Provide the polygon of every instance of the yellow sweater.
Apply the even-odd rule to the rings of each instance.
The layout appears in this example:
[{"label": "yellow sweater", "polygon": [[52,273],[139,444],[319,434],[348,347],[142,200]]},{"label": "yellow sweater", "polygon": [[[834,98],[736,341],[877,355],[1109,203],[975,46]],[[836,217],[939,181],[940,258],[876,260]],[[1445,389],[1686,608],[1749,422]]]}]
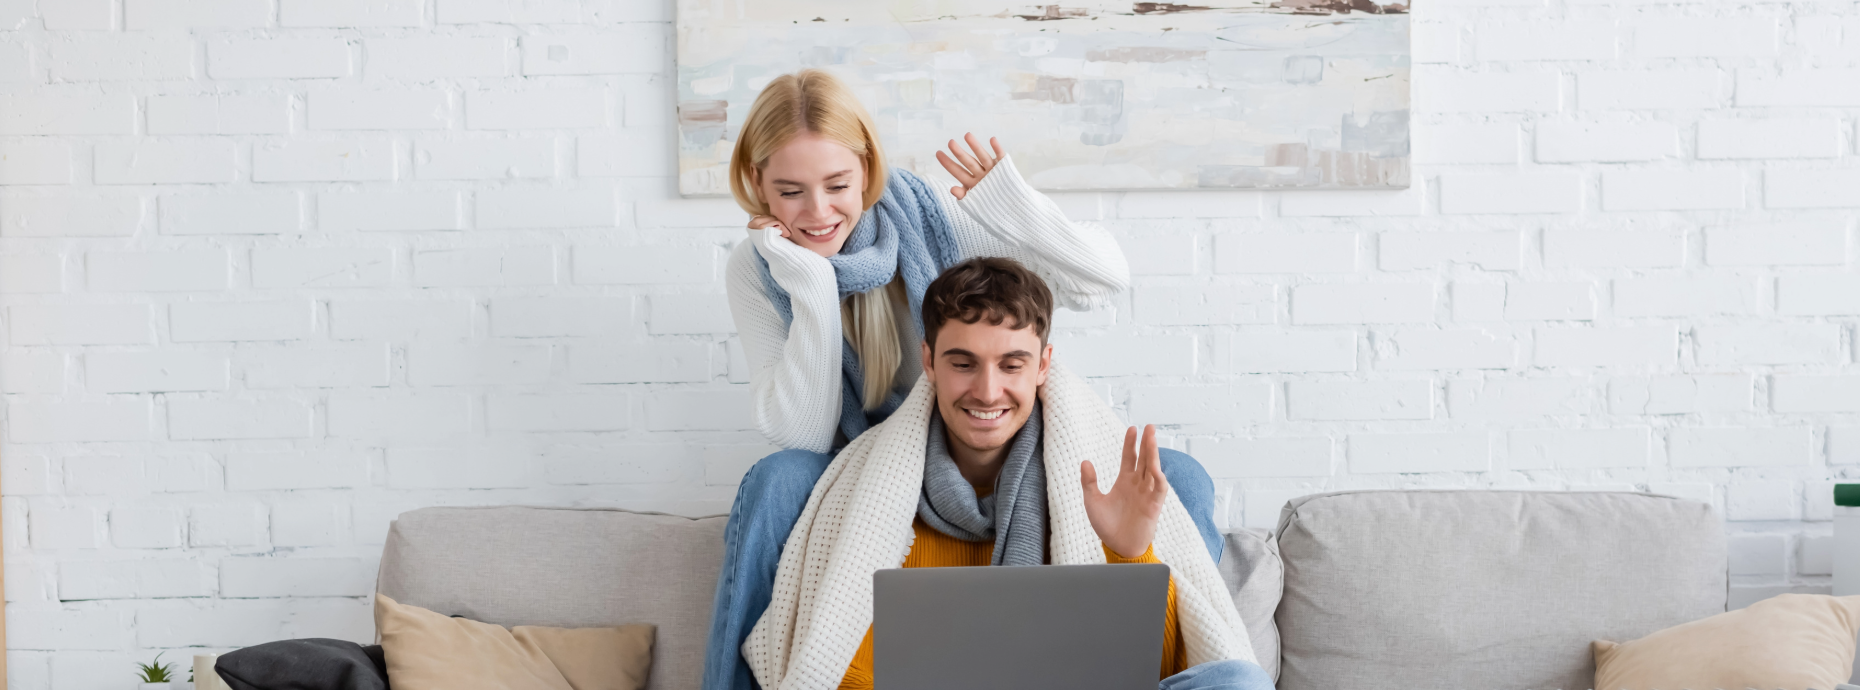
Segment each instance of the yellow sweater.
[{"label": "yellow sweater", "polygon": [[[914,521],[915,542],[903,563],[904,568],[939,567],[988,566],[992,558],[993,542],[965,542],[943,534],[930,527],[919,519]],[[1165,638],[1159,680],[1183,671],[1187,668],[1185,648],[1181,643],[1179,626],[1176,616],[1176,593],[1172,578],[1168,590],[1165,623]],[[873,673],[873,632],[869,628],[840,685],[840,690],[872,690],[874,686]],[[1136,558],[1124,558],[1106,546],[1104,552],[1109,563],[1159,563],[1152,547]]]}]

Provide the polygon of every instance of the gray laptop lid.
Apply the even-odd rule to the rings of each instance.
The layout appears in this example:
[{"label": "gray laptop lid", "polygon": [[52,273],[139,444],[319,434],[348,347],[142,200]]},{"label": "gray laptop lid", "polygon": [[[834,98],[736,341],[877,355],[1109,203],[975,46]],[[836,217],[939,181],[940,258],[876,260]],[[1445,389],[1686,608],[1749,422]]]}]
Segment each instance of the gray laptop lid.
[{"label": "gray laptop lid", "polygon": [[923,568],[879,570],[874,574],[874,680],[876,690],[1060,690],[1146,690],[1156,688],[1162,660],[1169,568],[1160,564]]}]

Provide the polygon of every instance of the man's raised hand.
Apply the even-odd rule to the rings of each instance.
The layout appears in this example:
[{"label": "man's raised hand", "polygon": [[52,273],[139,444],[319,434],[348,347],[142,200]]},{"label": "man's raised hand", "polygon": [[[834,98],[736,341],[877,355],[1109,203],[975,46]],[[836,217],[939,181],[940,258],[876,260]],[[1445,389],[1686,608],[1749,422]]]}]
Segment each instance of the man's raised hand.
[{"label": "man's raised hand", "polygon": [[1106,547],[1126,558],[1138,557],[1150,547],[1169,489],[1167,480],[1161,469],[1153,425],[1145,425],[1139,449],[1138,429],[1129,426],[1124,442],[1121,469],[1109,492],[1099,492],[1095,469],[1089,460],[1081,462],[1081,470],[1085,507],[1091,525]]}]

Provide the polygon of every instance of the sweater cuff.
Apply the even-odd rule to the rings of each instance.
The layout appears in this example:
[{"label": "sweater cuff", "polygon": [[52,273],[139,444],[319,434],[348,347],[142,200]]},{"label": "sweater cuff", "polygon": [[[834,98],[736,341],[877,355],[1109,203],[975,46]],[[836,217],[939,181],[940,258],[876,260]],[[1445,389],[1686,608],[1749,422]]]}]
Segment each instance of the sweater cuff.
[{"label": "sweater cuff", "polygon": [[1000,158],[970,193],[965,195],[964,201],[974,201],[987,206],[992,206],[1005,202],[1019,202],[1030,196],[1038,195],[1040,193],[1030,186],[1019,173],[1010,155]]},{"label": "sweater cuff", "polygon": [[1140,556],[1132,557],[1126,557],[1119,554],[1107,545],[1101,545],[1107,560],[1108,564],[1161,563],[1154,553],[1153,541]]},{"label": "sweater cuff", "polygon": [[1004,156],[958,203],[1004,240],[1020,241],[1024,233],[1039,225],[1039,215],[1057,216],[1046,220],[1069,224],[1051,201],[1028,184],[1018,172],[1010,156]]},{"label": "sweater cuff", "polygon": [[800,295],[815,292],[823,292],[828,303],[837,303],[837,286],[834,269],[829,261],[783,237],[773,227],[754,232],[751,236],[754,248],[768,264],[771,275],[779,286],[788,291],[792,299],[803,299]]}]

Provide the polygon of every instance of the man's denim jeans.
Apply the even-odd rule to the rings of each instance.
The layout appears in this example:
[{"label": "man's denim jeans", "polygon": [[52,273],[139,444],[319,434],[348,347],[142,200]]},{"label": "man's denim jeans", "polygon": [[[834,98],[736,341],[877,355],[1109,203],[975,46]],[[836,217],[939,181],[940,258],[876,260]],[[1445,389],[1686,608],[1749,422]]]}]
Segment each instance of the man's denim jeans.
[{"label": "man's denim jeans", "polygon": [[1159,690],[1274,690],[1274,681],[1258,664],[1236,660],[1225,660],[1201,664],[1164,679],[1159,684]]},{"label": "man's denim jeans", "polygon": [[[753,690],[757,687],[739,648],[769,603],[780,553],[815,484],[831,460],[830,455],[798,450],[783,450],[756,462],[741,481],[725,531],[723,564],[717,587],[706,655],[702,690]],[[1192,517],[1217,563],[1222,554],[1222,539],[1212,520],[1215,501],[1213,482],[1197,461],[1180,451],[1160,449],[1161,467],[1172,487]],[[1164,681],[1163,690],[1194,690],[1231,687],[1253,690],[1254,685],[1170,684],[1176,680],[1195,673],[1199,666]],[[1270,689],[1270,678],[1261,688]]]}]

